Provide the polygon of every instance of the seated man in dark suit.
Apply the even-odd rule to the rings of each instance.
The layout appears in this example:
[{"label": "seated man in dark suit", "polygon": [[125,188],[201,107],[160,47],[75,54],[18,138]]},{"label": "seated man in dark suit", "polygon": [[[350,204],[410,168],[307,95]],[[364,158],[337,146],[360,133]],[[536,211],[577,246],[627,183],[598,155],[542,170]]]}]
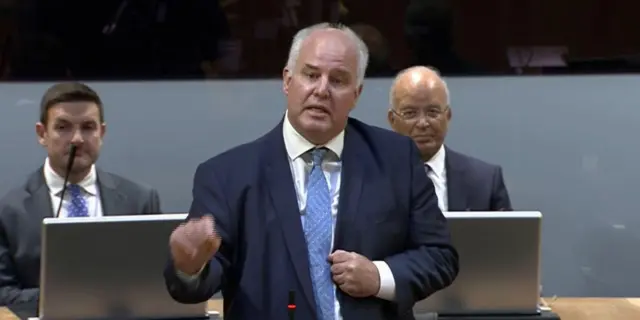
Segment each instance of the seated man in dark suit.
[{"label": "seated man in dark suit", "polygon": [[[106,126],[104,122],[102,102],[98,95],[88,86],[78,83],[61,83],[53,86],[44,94],[40,108],[40,121],[35,125],[40,144],[46,148],[48,155],[43,166],[28,176],[26,183],[12,190],[0,200],[0,306],[37,301],[39,294],[41,226],[43,218],[56,216],[59,211],[59,217],[72,217],[156,213],[160,213],[159,197],[157,191],[113,174],[98,170],[94,164],[98,158]],[[71,144],[76,146],[75,160],[68,176],[68,184],[62,200],[61,196]]]},{"label": "seated man in dark suit", "polygon": [[404,320],[415,319],[412,310],[415,303],[450,285],[458,273],[458,256],[451,244],[447,223],[438,207],[433,185],[427,178],[415,144],[409,139],[390,131],[370,126],[349,117],[360,95],[368,59],[368,48],[353,31],[343,26],[320,24],[299,31],[293,39],[288,62],[283,71],[283,89],[287,97],[287,110],[282,121],[270,132],[254,141],[227,151],[200,164],[195,173],[192,204],[188,221],[173,232],[170,241],[172,259],[165,272],[167,287],[173,298],[184,303],[205,302],[221,289],[224,300],[224,316],[235,320],[286,319],[290,292],[296,297],[296,319],[341,320]]},{"label": "seated man in dark suit", "polygon": [[449,92],[446,84],[436,71],[427,67],[418,66],[406,69],[398,74],[391,89],[390,98],[390,108],[388,112],[388,120],[394,131],[410,137],[414,140],[420,151],[427,174],[434,184],[439,200],[439,205],[442,211],[491,211],[512,210],[508,193],[503,179],[501,167],[454,151],[443,145],[452,113],[449,101]]}]

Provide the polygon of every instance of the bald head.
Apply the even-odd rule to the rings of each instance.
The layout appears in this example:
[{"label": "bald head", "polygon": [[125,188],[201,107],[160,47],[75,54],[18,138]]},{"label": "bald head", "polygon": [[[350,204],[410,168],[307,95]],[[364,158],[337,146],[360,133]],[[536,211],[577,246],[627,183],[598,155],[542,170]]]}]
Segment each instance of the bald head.
[{"label": "bald head", "polygon": [[449,91],[446,83],[440,76],[438,72],[431,68],[424,66],[414,66],[401,71],[394,80],[390,92],[390,107],[397,107],[399,101],[403,96],[410,95],[432,96],[434,95],[441,96],[446,105],[450,105]]}]

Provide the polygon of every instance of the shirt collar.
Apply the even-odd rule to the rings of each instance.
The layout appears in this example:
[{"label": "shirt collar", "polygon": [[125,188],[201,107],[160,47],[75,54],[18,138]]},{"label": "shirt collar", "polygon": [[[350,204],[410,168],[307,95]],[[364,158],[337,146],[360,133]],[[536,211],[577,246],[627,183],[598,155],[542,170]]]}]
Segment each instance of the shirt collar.
[{"label": "shirt collar", "polygon": [[[64,183],[64,178],[59,175],[54,171],[50,165],[48,156],[45,161],[44,170],[44,174],[45,180],[49,189],[52,194],[58,195],[61,193]],[[95,165],[92,165],[91,169],[88,175],[81,181],[78,184],[84,191],[92,195],[97,195],[97,188],[96,184],[97,180],[97,176],[96,172]]]},{"label": "shirt collar", "polygon": [[439,177],[444,177],[446,168],[445,165],[446,151],[444,147],[444,145],[442,145],[436,154],[428,161],[425,164],[430,166],[434,174]]},{"label": "shirt collar", "polygon": [[288,112],[285,113],[283,128],[283,136],[286,150],[291,161],[296,159],[311,149],[318,147],[325,147],[330,150],[340,159],[344,145],[344,130],[343,130],[326,144],[322,146],[316,146],[307,140],[293,128],[288,118]]}]

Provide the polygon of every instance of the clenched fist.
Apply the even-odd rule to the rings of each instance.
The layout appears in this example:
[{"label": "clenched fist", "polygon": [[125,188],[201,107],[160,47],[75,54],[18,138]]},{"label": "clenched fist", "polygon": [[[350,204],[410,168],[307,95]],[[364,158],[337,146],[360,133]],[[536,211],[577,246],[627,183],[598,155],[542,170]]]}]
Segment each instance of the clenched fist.
[{"label": "clenched fist", "polygon": [[221,244],[221,238],[216,234],[214,218],[207,214],[205,217],[190,220],[182,224],[171,233],[170,240],[170,249],[174,264],[177,270],[189,275],[196,275],[201,269],[215,254],[218,250]]},{"label": "clenched fist", "polygon": [[331,270],[334,282],[344,292],[353,297],[361,298],[373,296],[377,294],[380,288],[380,277],[379,272],[375,264],[365,257],[355,252],[348,252],[341,250],[337,250],[329,256],[329,260],[332,265]]}]

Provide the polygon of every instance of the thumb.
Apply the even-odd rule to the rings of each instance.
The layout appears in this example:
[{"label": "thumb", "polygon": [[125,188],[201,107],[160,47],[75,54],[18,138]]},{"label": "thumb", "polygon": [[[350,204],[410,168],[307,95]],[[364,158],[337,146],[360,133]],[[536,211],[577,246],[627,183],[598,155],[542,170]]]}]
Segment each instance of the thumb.
[{"label": "thumb", "polygon": [[219,248],[221,245],[221,238],[216,234],[215,234],[208,236],[204,244],[204,249],[211,254],[216,253]]},{"label": "thumb", "polygon": [[341,250],[337,250],[330,254],[328,258],[331,263],[339,263],[347,261],[349,257],[349,253],[347,251]]},{"label": "thumb", "polygon": [[215,221],[212,215],[205,215],[199,220],[202,221],[202,224],[207,226],[209,229],[213,230],[215,227]]}]

